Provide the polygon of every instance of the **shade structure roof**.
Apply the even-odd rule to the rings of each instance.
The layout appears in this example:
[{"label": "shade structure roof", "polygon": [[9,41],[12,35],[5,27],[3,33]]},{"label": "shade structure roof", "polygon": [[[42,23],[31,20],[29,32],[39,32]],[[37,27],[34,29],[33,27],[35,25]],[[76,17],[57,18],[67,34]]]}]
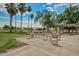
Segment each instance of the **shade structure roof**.
[{"label": "shade structure roof", "polygon": [[54,26],[66,27],[79,27],[79,22],[72,24],[57,24]]}]

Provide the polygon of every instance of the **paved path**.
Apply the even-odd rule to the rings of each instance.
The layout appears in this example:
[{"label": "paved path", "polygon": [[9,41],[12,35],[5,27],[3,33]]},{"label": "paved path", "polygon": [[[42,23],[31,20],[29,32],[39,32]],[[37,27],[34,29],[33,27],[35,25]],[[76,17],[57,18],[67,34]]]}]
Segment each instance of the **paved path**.
[{"label": "paved path", "polygon": [[57,47],[51,44],[49,40],[47,40],[45,41],[39,38],[34,38],[30,39],[30,40],[25,37],[21,37],[16,39],[19,40],[23,42],[28,44],[28,45],[17,49],[7,53],[1,55],[14,56],[64,56],[75,55],[73,56],[78,55],[79,57],[79,35],[72,35],[74,36],[67,35],[63,35],[61,41],[60,40],[59,45],[62,47]]}]

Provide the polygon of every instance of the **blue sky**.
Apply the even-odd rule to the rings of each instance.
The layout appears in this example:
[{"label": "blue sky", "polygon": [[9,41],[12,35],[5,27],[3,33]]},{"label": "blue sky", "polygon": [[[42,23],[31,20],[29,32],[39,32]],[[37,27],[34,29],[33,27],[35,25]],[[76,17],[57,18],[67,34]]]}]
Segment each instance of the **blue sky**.
[{"label": "blue sky", "polygon": [[[55,4],[51,3],[26,3],[26,6],[31,6],[32,8],[32,12],[34,13],[39,10],[40,11],[46,9],[53,12],[53,11],[57,13],[58,13],[58,14],[63,12],[66,6],[67,8],[68,4],[59,4],[55,3],[57,4],[53,3]],[[7,12],[5,8],[5,4],[1,3],[0,4],[0,27],[4,26],[5,24],[9,25],[9,18],[10,18],[8,13]],[[28,19],[28,13],[24,13],[23,18],[23,27],[27,27],[28,26],[27,22],[28,23],[27,21]],[[17,22],[17,26],[19,27],[20,25],[19,21],[20,23],[20,13],[18,13],[16,17],[18,18],[16,18]],[[41,25],[39,23],[35,24],[33,22],[33,27],[39,27],[37,26],[41,27]],[[14,23],[15,19],[13,17],[13,25],[14,27]],[[75,5],[77,4],[72,4]]]}]

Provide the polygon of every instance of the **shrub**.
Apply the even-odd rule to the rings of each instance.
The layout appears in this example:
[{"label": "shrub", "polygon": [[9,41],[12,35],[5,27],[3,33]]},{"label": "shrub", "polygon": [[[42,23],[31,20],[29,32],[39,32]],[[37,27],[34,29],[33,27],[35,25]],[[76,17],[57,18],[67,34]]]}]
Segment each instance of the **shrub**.
[{"label": "shrub", "polygon": [[43,28],[38,28],[35,30],[46,30]]},{"label": "shrub", "polygon": [[8,25],[4,25],[3,29],[8,30],[9,28],[9,26]]},{"label": "shrub", "polygon": [[[3,29],[5,30],[9,30],[9,26],[8,25],[4,25]],[[14,30],[16,28],[12,26],[12,30]]]}]

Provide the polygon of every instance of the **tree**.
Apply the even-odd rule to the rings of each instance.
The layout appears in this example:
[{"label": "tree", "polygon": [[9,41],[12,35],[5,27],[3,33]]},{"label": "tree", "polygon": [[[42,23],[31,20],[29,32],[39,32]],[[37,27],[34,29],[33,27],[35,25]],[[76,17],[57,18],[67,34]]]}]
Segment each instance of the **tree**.
[{"label": "tree", "polygon": [[63,22],[61,21],[65,20],[64,17],[64,16],[62,13],[58,15],[57,16],[55,20],[55,24],[59,24]]},{"label": "tree", "polygon": [[[29,7],[28,5],[27,10],[29,13],[29,17],[27,18],[30,18],[30,16],[32,9],[30,5]],[[30,19],[28,19],[28,30],[29,28],[29,23]]]},{"label": "tree", "polygon": [[4,8],[6,8],[8,13],[10,16],[10,32],[12,32],[12,19],[15,14],[15,10],[16,8],[14,4],[15,3],[9,3],[5,4],[6,7]]},{"label": "tree", "polygon": [[43,14],[42,12],[38,10],[37,12],[36,10],[35,18],[34,19],[34,23],[40,22],[40,24],[43,24],[42,25],[45,29],[45,26],[42,22]]},{"label": "tree", "polygon": [[9,26],[8,25],[4,25],[3,28],[4,30],[8,30],[9,28]]},{"label": "tree", "polygon": [[24,3],[19,3],[18,8],[21,15],[21,20],[20,25],[21,23],[20,28],[20,32],[22,32],[22,23],[23,13],[27,12],[26,11],[26,4]]},{"label": "tree", "polygon": [[[65,8],[64,12],[62,12],[62,13],[58,15],[56,19],[57,23],[69,24],[73,24],[78,22],[79,20],[79,8],[76,6],[71,5],[73,4],[69,4],[69,7]],[[67,28],[69,33],[70,29],[73,29],[73,27],[65,27],[66,30]]]},{"label": "tree", "polygon": [[72,4],[70,4],[69,7],[65,8],[64,12],[63,12],[57,16],[56,20],[60,23],[69,24],[75,23],[78,22],[79,15],[78,17],[79,13],[79,11],[77,6],[72,6]]},{"label": "tree", "polygon": [[34,17],[34,14],[32,12],[30,16],[31,20],[31,30],[32,28],[32,21]]},{"label": "tree", "polygon": [[18,13],[18,9],[16,7],[15,12],[15,33],[16,31],[16,14]]},{"label": "tree", "polygon": [[41,11],[43,12],[38,11],[37,13],[36,11],[37,14],[35,18],[35,22],[40,21],[40,24],[42,24],[42,26],[46,27],[47,31],[48,32],[49,32],[49,28],[53,26],[54,25],[53,21],[55,18],[55,12],[50,11],[46,10]]},{"label": "tree", "polygon": [[53,24],[54,18],[54,12],[50,11],[44,11],[46,12],[42,11],[44,12],[43,16],[43,20],[42,21],[43,25],[45,25],[47,30],[47,32],[49,32],[49,28],[52,27],[53,27],[54,23]]}]

